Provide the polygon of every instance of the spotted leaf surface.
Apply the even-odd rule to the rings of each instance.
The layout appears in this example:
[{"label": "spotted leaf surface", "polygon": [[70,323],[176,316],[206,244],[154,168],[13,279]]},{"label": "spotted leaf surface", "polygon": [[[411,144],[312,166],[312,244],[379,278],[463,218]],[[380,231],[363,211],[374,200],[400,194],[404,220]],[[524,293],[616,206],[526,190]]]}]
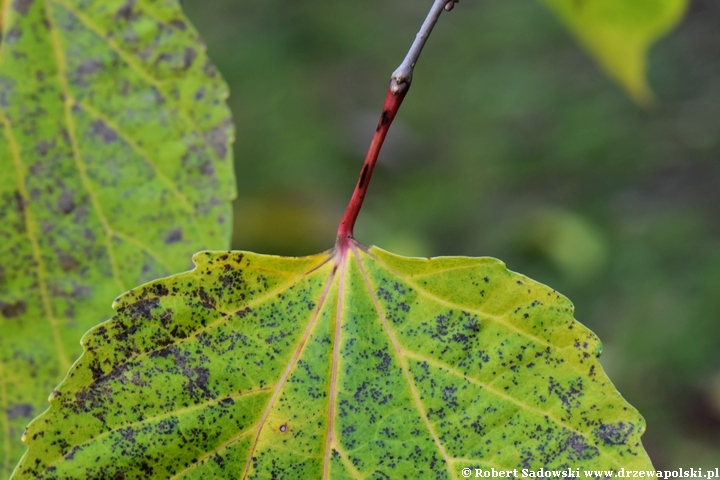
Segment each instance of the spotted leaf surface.
[{"label": "spotted leaf surface", "polygon": [[596,336],[572,318],[573,304],[551,289],[511,271],[496,259],[455,257],[424,259],[399,257],[384,251],[352,244],[348,249],[302,258],[285,258],[242,252],[205,252],[195,255],[195,270],[153,282],[128,292],[116,301],[117,316],[87,333],[82,342],[86,351],[51,397],[51,408],[29,425],[25,438],[30,450],[15,472],[15,479],[127,478],[309,478],[461,478],[462,468],[647,469],[652,468],[640,442],[645,421],[615,390],[596,359],[602,347]]},{"label": "spotted leaf surface", "polygon": [[195,30],[184,18],[176,0],[8,0],[2,3],[2,43],[0,47],[0,478],[7,478],[26,448],[19,440],[27,423],[48,407],[47,397],[82,351],[79,340],[86,330],[111,316],[111,300],[134,285],[191,268],[190,254],[205,248],[228,248],[231,218],[229,201],[235,194],[229,142],[233,134],[224,82],[209,61]]},{"label": "spotted leaf surface", "polygon": [[598,62],[608,75],[614,79],[639,103],[646,104],[652,99],[652,93],[646,82],[647,54],[649,49],[655,41],[679,23],[687,7],[689,0],[541,0],[547,5],[562,19],[588,51]]}]

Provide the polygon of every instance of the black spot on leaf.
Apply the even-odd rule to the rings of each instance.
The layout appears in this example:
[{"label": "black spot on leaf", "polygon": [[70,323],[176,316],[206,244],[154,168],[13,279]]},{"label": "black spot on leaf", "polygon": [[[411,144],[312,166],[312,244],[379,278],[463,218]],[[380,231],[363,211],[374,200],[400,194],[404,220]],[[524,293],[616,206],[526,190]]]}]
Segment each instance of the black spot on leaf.
[{"label": "black spot on leaf", "polygon": [[92,124],[92,134],[100,137],[105,144],[107,144],[117,141],[118,135],[116,131],[108,127],[104,121],[100,120],[95,120]]},{"label": "black spot on leaf", "polygon": [[12,303],[5,303],[0,300],[0,312],[4,318],[9,319],[15,318],[25,313],[27,309],[27,305],[23,300],[18,300]]},{"label": "black spot on leaf", "polygon": [[6,410],[6,414],[9,419],[24,418],[29,418],[33,416],[33,406],[29,404],[22,403],[9,406]]},{"label": "black spot on leaf", "polygon": [[81,63],[76,70],[77,83],[81,86],[89,86],[88,81],[86,78],[94,73],[103,67],[102,61],[92,59],[91,60],[87,60]]},{"label": "black spot on leaf", "polygon": [[115,18],[117,20],[121,20],[128,21],[132,19],[134,15],[133,14],[133,8],[136,2],[135,0],[126,0],[126,3],[116,11]]},{"label": "black spot on leaf", "polygon": [[170,21],[170,24],[174,27],[181,31],[186,31],[187,27],[184,21],[180,19],[175,19]]},{"label": "black spot on leaf", "polygon": [[619,422],[614,424],[603,424],[596,428],[593,432],[595,436],[607,445],[625,445],[629,437],[634,430],[634,426],[623,422]]},{"label": "black spot on leaf", "polygon": [[183,232],[181,228],[176,228],[168,232],[168,233],[165,238],[165,244],[171,244],[176,243],[182,240],[183,238]]},{"label": "black spot on leaf", "polygon": [[187,47],[184,52],[183,59],[183,67],[184,69],[188,69],[190,67],[197,56],[197,52],[194,48],[188,47]]},{"label": "black spot on leaf", "polygon": [[28,12],[34,0],[13,0],[12,5],[15,11],[22,15],[27,15]]}]

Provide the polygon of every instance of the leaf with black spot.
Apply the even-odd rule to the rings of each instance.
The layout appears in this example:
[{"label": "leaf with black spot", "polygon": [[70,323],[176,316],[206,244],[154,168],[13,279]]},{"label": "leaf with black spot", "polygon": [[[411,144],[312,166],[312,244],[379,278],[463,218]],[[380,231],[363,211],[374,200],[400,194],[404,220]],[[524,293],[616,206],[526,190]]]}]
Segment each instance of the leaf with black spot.
[{"label": "leaf with black spot", "polygon": [[51,408],[29,425],[25,438],[29,448],[13,479],[132,478],[206,479],[295,478],[461,478],[462,468],[523,469],[652,470],[640,440],[645,427],[643,418],[620,396],[599,365],[600,342],[595,335],[573,318],[573,305],[554,290],[508,270],[493,258],[444,257],[427,259],[399,257],[374,247],[367,249],[351,241],[349,249],[300,258],[268,256],[245,252],[206,252],[195,255],[195,270],[153,282],[128,292],[116,301],[116,317],[90,331],[82,340],[86,351],[51,397]]},{"label": "leaf with black spot", "polygon": [[26,448],[19,440],[27,423],[46,408],[48,396],[81,351],[79,339],[86,330],[111,316],[110,301],[134,285],[191,268],[190,255],[202,249],[228,248],[231,223],[230,199],[235,195],[230,146],[234,131],[226,104],[227,87],[205,54],[197,32],[187,23],[176,1],[124,0],[10,0],[3,2],[0,59],[0,478],[7,478]]}]

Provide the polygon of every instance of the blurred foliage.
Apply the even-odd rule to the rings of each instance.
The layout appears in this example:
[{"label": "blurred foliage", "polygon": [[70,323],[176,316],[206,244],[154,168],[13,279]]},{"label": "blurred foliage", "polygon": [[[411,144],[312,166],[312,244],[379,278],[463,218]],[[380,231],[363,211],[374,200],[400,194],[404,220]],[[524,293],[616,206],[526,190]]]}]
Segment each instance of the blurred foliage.
[{"label": "blurred foliage", "polygon": [[[720,374],[720,146],[720,2],[695,0],[679,28],[649,51],[649,79],[658,99],[653,109],[641,110],[589,60],[558,19],[540,3],[524,0],[489,0],[482,2],[463,1],[439,23],[419,63],[412,88],[391,132],[355,231],[360,241],[407,255],[488,255],[503,259],[510,268],[556,288],[575,302],[576,316],[604,340],[603,364],[621,393],[645,415],[649,427],[643,440],[657,468],[718,466],[720,462],[720,414],[717,379]],[[355,183],[392,72],[402,58],[426,10],[414,0],[334,2],[315,0],[247,2],[184,0],[186,11],[208,43],[210,55],[231,86],[230,102],[237,123],[236,162],[239,192],[236,208],[234,247],[269,253],[306,255],[332,247],[337,224]]]},{"label": "blurred foliage", "polygon": [[589,52],[595,56],[609,75],[617,80],[638,103],[649,104],[652,95],[646,81],[646,60],[647,50],[655,40],[677,24],[684,14],[688,0],[609,0],[599,1],[577,0],[542,0],[559,15]]}]

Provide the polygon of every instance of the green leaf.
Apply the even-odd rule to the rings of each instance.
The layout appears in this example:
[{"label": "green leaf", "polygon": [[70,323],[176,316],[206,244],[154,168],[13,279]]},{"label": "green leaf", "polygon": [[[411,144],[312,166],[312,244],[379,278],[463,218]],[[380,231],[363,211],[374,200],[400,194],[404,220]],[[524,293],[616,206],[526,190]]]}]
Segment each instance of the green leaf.
[{"label": "green leaf", "polygon": [[596,336],[572,318],[573,304],[550,288],[507,270],[500,261],[489,258],[446,257],[427,259],[399,257],[379,249],[351,244],[345,255],[335,251],[304,258],[275,257],[243,252],[204,252],[195,255],[195,270],[140,286],[116,300],[116,317],[90,331],[82,340],[86,351],[51,397],[51,408],[29,425],[25,438],[30,448],[12,478],[402,478],[461,478],[461,468],[653,469],[639,439],[645,429],[643,418],[621,398],[596,360],[602,348]]},{"label": "green leaf", "polygon": [[606,73],[621,85],[636,102],[647,105],[652,99],[652,93],[646,81],[647,60],[647,52],[652,44],[675,26],[681,19],[688,5],[688,0],[541,0],[547,5],[561,18],[593,57],[594,56]]},{"label": "green leaf", "polygon": [[187,259],[201,248],[228,248],[231,219],[229,200],[235,195],[230,146],[233,133],[229,111],[225,105],[227,86],[207,58],[197,33],[183,16],[176,1],[122,0],[16,0],[4,2],[0,64],[0,275],[0,478],[7,478],[26,448],[19,440],[26,424],[46,408],[49,394],[81,352],[79,340],[86,330],[111,316],[111,299],[134,285],[193,267]]}]

